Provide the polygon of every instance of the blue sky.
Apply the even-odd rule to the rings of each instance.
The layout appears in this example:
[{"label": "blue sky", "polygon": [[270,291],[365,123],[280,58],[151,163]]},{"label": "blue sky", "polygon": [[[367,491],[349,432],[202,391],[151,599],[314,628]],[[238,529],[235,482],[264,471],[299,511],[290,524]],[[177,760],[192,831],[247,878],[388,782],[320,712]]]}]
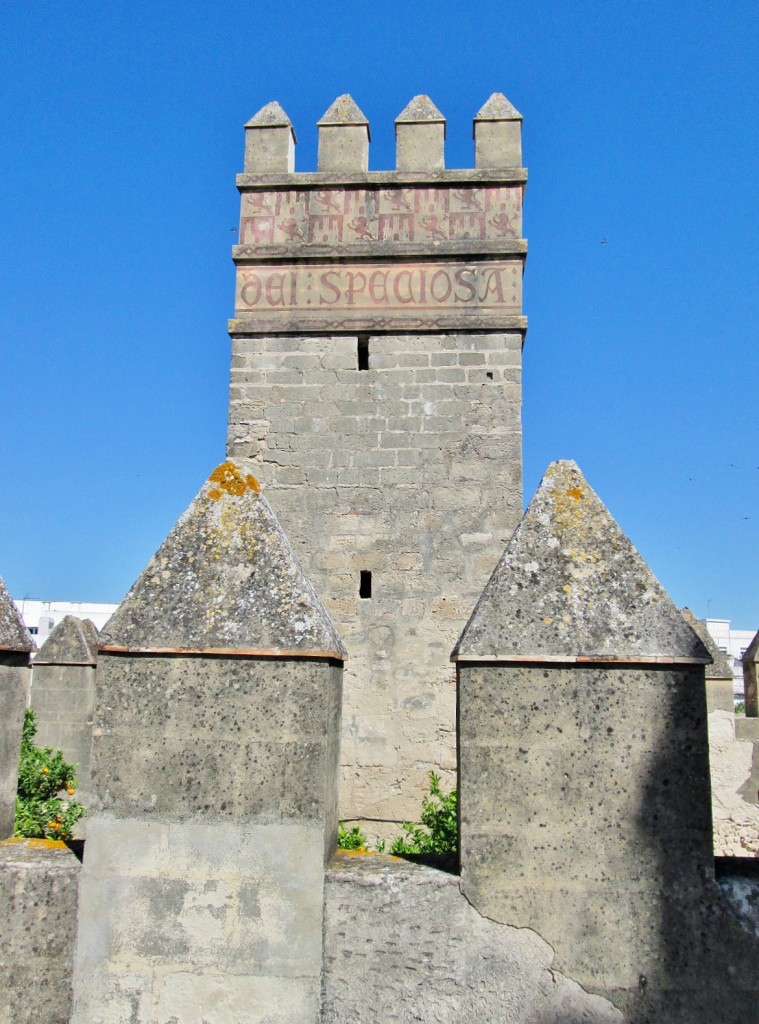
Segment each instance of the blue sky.
[{"label": "blue sky", "polygon": [[14,597],[118,602],[224,452],[233,276],[230,252],[239,210],[234,175],[242,169],[243,123],[270,99],[279,99],[297,128],[297,169],[315,170],[317,121],[338,94],[349,91],[372,123],[371,169],[394,165],[393,120],[414,94],[427,92],[448,119],[447,166],[472,166],[471,119],[493,90],[503,91],[524,115],[524,161],[530,171],[524,227],[531,246],[525,276],[524,441],[526,500],[554,458],[573,458],[676,601],[745,629],[759,628],[756,558],[759,536],[759,417],[753,383],[759,322],[758,189],[759,10],[755,3],[406,2],[312,3],[27,2],[8,0],[0,6],[0,376],[3,383],[0,514],[0,571]]}]

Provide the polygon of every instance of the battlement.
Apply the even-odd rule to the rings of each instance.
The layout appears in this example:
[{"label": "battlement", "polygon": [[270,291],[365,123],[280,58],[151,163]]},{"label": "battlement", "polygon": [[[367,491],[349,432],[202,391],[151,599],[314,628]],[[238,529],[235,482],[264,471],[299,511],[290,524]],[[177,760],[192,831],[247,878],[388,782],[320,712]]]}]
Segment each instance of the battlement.
[{"label": "battlement", "polygon": [[241,197],[239,236],[232,255],[238,269],[235,315],[228,328],[234,336],[254,333],[413,330],[526,330],[521,308],[521,283],[527,243],[522,237],[522,202],[527,173],[521,166],[521,115],[501,93],[494,93],[473,119],[475,168],[445,170],[446,119],[428,96],[415,96],[396,119],[396,170],[369,171],[370,126],[368,120],[349,94],[337,97],[318,122],[318,166],[315,172],[295,172],[296,135],[291,121],[279,103],[268,103],[246,125],[244,173],[236,178]]},{"label": "battlement", "polygon": [[370,125],[368,120],[350,95],[344,94],[336,99],[318,122],[318,155],[316,172],[295,172],[295,147],[297,140],[292,122],[276,100],[266,105],[246,123],[244,172],[237,177],[240,188],[255,186],[265,177],[267,186],[285,179],[301,188],[322,184],[327,179],[342,182],[372,182],[376,184],[433,180],[453,183],[468,181],[526,181],[526,172],[521,165],[521,115],[503,94],[494,92],[473,119],[474,168],[445,171],[446,118],[426,94],[414,97],[395,120],[396,152],[396,171],[369,172]]}]

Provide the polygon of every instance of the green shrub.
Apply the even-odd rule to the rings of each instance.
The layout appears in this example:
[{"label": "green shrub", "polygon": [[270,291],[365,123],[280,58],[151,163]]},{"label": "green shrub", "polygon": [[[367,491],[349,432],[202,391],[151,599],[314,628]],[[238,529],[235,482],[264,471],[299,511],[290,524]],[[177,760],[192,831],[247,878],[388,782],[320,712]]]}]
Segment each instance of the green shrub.
[{"label": "green shrub", "polygon": [[734,714],[739,715],[745,715],[745,702],[739,702],[735,704],[734,710]]},{"label": "green shrub", "polygon": [[399,855],[406,854],[453,854],[457,853],[458,832],[457,809],[457,791],[455,787],[447,794],[443,793],[440,784],[440,778],[433,772],[429,772],[430,781],[429,794],[424,796],[421,814],[421,823],[404,823],[403,830],[404,834],[396,838],[391,847],[391,853]]},{"label": "green shrub", "polygon": [[351,850],[365,849],[367,842],[366,836],[361,831],[359,826],[355,826],[348,831],[342,822],[340,822],[338,832],[338,849]]},{"label": "green shrub", "polygon": [[70,839],[74,825],[86,812],[84,806],[76,800],[69,798],[74,796],[76,783],[76,766],[65,762],[61,751],[38,747],[33,741],[37,731],[35,712],[27,708],[24,720],[16,804],[14,836],[26,838]]}]

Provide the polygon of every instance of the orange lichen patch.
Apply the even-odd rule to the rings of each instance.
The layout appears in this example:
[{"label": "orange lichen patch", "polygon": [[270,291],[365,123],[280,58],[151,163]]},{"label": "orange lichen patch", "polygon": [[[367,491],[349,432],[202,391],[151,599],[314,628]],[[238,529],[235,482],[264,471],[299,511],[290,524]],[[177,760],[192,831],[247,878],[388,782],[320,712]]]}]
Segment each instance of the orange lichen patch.
[{"label": "orange lichen patch", "polygon": [[219,486],[209,490],[208,496],[215,500],[219,500],[224,492],[231,496],[242,496],[248,489],[254,493],[260,493],[261,488],[256,478],[249,474],[244,477],[235,464],[231,462],[225,462],[218,466],[210,475],[209,480]]},{"label": "orange lichen patch", "polygon": [[579,487],[575,487],[567,490],[567,496],[574,498],[576,500],[580,500],[582,496],[582,492]]},{"label": "orange lichen patch", "polygon": [[[379,855],[377,851],[370,850],[362,846],[356,849],[338,849],[337,854],[339,856],[355,857],[362,856],[374,857]],[[382,854],[392,860],[398,861],[404,859],[391,854]]]},{"label": "orange lichen patch", "polygon": [[0,846],[15,844],[27,844],[32,848],[67,849],[66,843],[62,840],[42,839],[31,839],[20,837],[12,837],[0,842]]}]

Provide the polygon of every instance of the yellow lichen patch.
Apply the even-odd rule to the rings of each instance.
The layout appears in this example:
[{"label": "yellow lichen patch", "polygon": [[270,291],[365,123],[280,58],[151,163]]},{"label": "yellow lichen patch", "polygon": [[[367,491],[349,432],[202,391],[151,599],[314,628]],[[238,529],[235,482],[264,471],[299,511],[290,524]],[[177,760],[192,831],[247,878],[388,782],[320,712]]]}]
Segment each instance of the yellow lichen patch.
[{"label": "yellow lichen patch", "polygon": [[32,848],[63,849],[67,848],[66,842],[58,840],[35,838],[12,837],[0,842],[0,846],[15,844],[26,844]]},{"label": "yellow lichen patch", "polygon": [[579,501],[582,496],[582,490],[578,487],[574,487],[567,490],[567,496],[571,497]]},{"label": "yellow lichen patch", "polygon": [[545,625],[550,625],[552,622],[552,618],[547,616],[543,619]]},{"label": "yellow lichen patch", "polygon": [[244,477],[235,464],[229,461],[217,466],[208,479],[219,486],[209,490],[208,495],[212,499],[217,500],[222,497],[223,492],[231,496],[242,496],[248,489],[254,493],[260,493],[261,488],[257,480],[250,473]]}]

